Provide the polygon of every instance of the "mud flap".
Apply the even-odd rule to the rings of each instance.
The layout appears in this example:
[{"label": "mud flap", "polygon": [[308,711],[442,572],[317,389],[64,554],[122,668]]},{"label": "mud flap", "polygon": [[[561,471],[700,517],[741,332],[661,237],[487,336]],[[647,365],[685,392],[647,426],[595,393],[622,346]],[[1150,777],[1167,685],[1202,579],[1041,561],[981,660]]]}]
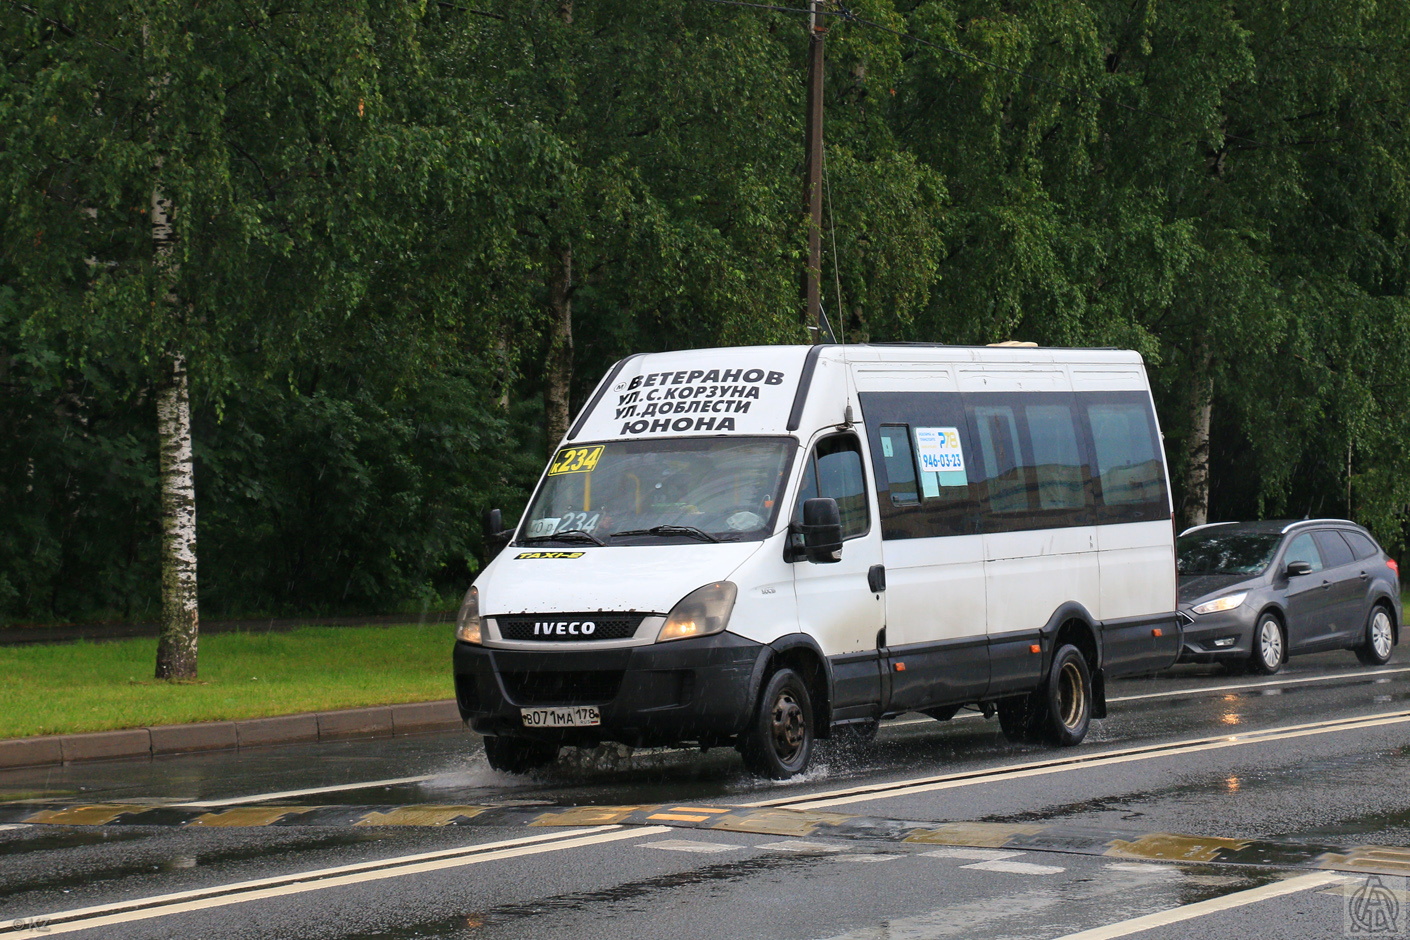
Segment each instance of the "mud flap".
[{"label": "mud flap", "polygon": [[1103,670],[1097,669],[1092,677],[1092,686],[1093,700],[1091,714],[1092,719],[1100,719],[1107,717],[1107,707],[1105,695],[1105,679]]}]

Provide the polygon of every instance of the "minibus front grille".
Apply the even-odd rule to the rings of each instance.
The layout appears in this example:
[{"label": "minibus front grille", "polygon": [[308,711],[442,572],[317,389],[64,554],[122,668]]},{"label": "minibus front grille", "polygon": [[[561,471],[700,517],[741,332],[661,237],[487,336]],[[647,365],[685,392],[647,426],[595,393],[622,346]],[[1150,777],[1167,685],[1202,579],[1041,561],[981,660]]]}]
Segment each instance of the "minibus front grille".
[{"label": "minibus front grille", "polygon": [[583,670],[579,671],[501,671],[500,675],[509,698],[517,705],[548,705],[604,704],[615,698],[623,680],[624,670]]},{"label": "minibus front grille", "polygon": [[628,639],[634,636],[645,615],[637,613],[603,612],[528,614],[495,617],[502,639],[514,641],[573,642]]}]

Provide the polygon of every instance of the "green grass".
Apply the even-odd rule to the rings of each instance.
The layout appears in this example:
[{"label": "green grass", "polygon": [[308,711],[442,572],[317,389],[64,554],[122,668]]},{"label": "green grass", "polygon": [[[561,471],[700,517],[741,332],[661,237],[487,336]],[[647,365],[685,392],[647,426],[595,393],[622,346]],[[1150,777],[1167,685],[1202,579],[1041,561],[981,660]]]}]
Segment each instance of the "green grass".
[{"label": "green grass", "polygon": [[154,681],[155,639],[0,647],[0,739],[49,734],[98,731],[154,725],[260,717],[341,708],[434,700],[454,697],[451,669],[452,628],[444,624],[383,627],[307,627],[280,633],[221,633],[200,638],[199,680],[191,684]]}]

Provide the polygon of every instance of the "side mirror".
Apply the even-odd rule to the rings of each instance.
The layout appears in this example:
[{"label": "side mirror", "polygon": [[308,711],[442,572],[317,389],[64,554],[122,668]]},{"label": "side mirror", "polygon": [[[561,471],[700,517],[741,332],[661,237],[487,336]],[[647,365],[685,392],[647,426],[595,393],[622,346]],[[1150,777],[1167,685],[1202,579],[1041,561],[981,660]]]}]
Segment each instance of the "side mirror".
[{"label": "side mirror", "polygon": [[1306,561],[1294,561],[1287,564],[1285,572],[1288,577],[1296,577],[1306,575],[1312,573],[1312,567],[1310,563]]},{"label": "side mirror", "polygon": [[835,499],[825,497],[809,499],[804,502],[802,530],[805,557],[812,563],[831,563],[840,561],[843,544],[842,531],[839,508]]},{"label": "side mirror", "polygon": [[502,513],[499,508],[485,510],[482,516],[482,528],[486,546],[496,550],[504,547],[507,543],[511,533],[503,530]]}]

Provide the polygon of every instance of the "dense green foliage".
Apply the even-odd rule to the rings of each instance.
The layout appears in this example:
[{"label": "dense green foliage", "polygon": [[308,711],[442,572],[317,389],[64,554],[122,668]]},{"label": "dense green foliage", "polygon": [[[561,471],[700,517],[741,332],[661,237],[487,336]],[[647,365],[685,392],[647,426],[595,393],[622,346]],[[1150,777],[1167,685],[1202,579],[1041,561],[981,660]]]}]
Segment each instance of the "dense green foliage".
[{"label": "dense green foliage", "polygon": [[[479,509],[501,504],[512,519],[545,451],[543,393],[554,260],[572,250],[575,403],[614,359],[634,350],[799,340],[805,20],[797,15],[684,0],[498,0],[322,4],[25,0],[0,15],[0,620],[151,615],[157,602],[156,448],[152,392],[163,355],[186,355],[194,379],[202,598],[207,614],[375,609],[436,602],[461,590],[477,563]],[[827,211],[822,278],[827,307],[847,340],[1031,341],[1135,347],[1150,363],[1177,492],[1188,464],[1200,389],[1212,386],[1210,518],[1350,513],[1397,549],[1404,543],[1410,483],[1398,468],[1409,426],[1410,7],[1367,0],[1157,4],[1154,0],[865,0],[831,22],[827,48]],[[173,201],[177,241],[171,285],[153,256],[148,213],[155,186]],[[170,289],[182,300],[178,316],[156,303]]]}]

